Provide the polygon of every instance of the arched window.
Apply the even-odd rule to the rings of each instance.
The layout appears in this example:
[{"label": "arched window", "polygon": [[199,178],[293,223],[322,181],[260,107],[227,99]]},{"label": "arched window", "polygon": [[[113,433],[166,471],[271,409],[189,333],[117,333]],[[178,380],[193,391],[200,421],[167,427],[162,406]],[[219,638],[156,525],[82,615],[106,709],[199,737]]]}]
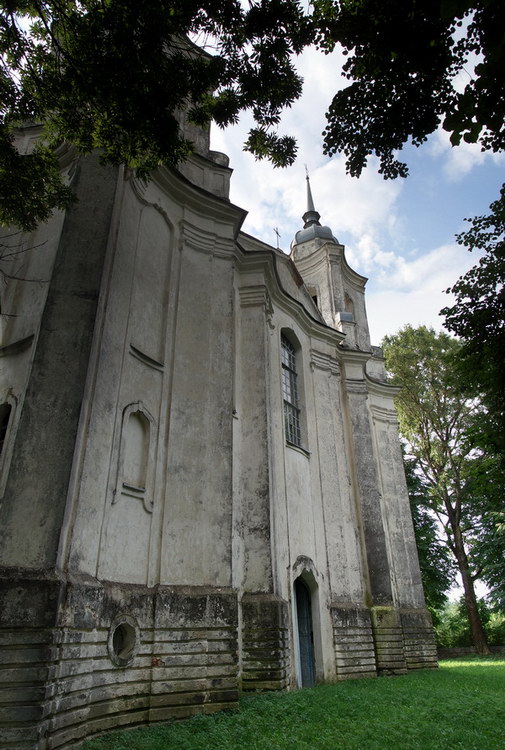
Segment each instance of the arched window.
[{"label": "arched window", "polygon": [[295,348],[289,339],[283,334],[281,338],[282,387],[282,391],[284,404],[284,414],[286,441],[300,447],[301,443],[300,415],[298,385],[298,376],[296,364],[296,352]]}]

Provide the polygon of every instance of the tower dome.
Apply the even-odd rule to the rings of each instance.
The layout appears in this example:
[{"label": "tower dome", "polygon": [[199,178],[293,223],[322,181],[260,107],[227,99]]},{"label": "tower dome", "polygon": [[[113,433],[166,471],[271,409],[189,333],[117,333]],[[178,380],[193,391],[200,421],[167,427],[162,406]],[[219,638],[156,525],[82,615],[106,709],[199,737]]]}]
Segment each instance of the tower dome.
[{"label": "tower dome", "polygon": [[318,238],[324,240],[329,240],[338,244],[338,240],[333,234],[331,228],[327,226],[322,226],[320,222],[320,215],[315,209],[311,191],[309,176],[308,173],[306,177],[307,187],[307,209],[302,218],[304,222],[304,227],[295,234],[295,238],[291,244],[291,248],[302,243]]}]

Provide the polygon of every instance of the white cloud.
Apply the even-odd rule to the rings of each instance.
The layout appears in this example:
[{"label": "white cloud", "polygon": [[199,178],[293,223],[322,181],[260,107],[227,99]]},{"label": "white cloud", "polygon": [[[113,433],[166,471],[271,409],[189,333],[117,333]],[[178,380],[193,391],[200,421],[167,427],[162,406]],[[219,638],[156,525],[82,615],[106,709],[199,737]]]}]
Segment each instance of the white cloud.
[{"label": "white cloud", "polygon": [[408,324],[415,326],[424,325],[440,330],[442,326],[442,319],[438,314],[441,308],[449,302],[448,295],[426,295],[425,289],[421,288],[415,291],[408,292],[396,291],[384,291],[367,294],[367,310],[372,344],[379,345],[385,335],[395,333],[402,327]]},{"label": "white cloud", "polygon": [[505,153],[496,154],[487,150],[483,152],[478,144],[470,144],[463,141],[456,147],[452,147],[450,141],[450,134],[442,129],[438,129],[431,139],[427,148],[429,153],[434,157],[443,159],[442,167],[445,177],[451,182],[456,182],[460,180],[475,168],[484,164],[486,160],[492,161],[496,164],[505,164]]},{"label": "white cloud", "polygon": [[377,173],[372,164],[358,180],[345,174],[344,157],[336,157],[314,172],[311,178],[315,201],[324,221],[330,223],[335,233],[347,233],[356,239],[367,233],[373,236],[378,227],[383,226],[386,218],[390,213],[402,188],[401,181],[386,181]]},{"label": "white cloud", "polygon": [[439,311],[453,302],[453,295],[444,293],[446,289],[453,286],[457,279],[478,261],[478,255],[469,253],[456,244],[448,244],[432,250],[420,257],[410,260],[404,257],[396,257],[396,270],[376,274],[367,297],[367,309],[372,341],[378,344],[384,335],[394,333],[406,324],[431,326],[437,330],[441,330],[444,318],[439,315]]},{"label": "white cloud", "polygon": [[[393,333],[407,323],[441,328],[444,320],[438,315],[441,308],[451,303],[451,296],[444,293],[479,258],[446,239],[454,237],[455,227],[437,228],[440,238],[438,247],[427,246],[424,234],[418,235],[416,252],[411,252],[413,238],[409,211],[416,211],[416,198],[404,200],[405,181],[386,181],[378,174],[373,159],[359,180],[346,175],[344,157],[336,157],[330,160],[323,156],[321,133],[324,127],[324,114],[334,93],[343,84],[340,76],[341,60],[338,53],[328,58],[309,50],[299,60],[299,69],[305,80],[305,95],[283,118],[281,132],[292,134],[298,139],[299,154],[294,167],[282,170],[273,168],[269,162],[258,162],[249,154],[242,151],[242,143],[253,119],[246,115],[239,126],[222,131],[213,130],[213,148],[228,153],[233,170],[231,200],[249,212],[244,230],[272,245],[276,245],[275,226],[281,233],[280,247],[287,252],[296,232],[302,225],[301,216],[306,208],[306,189],[304,163],[308,165],[315,205],[321,216],[321,222],[330,226],[335,236],[346,245],[346,259],[355,270],[368,276],[367,305],[372,341],[378,344],[386,333]],[[447,190],[447,181],[461,181],[466,174],[495,160],[503,162],[505,156],[482,153],[478,146],[463,143],[459,148],[451,148],[448,134],[440,129],[424,147],[426,155],[434,158],[419,183],[419,190]]]},{"label": "white cloud", "polygon": [[[338,239],[353,245],[352,255],[355,263],[365,272],[372,267],[372,258],[381,251],[380,245],[401,223],[395,212],[395,204],[403,186],[401,182],[386,181],[371,167],[358,179],[346,175],[343,157],[336,157],[310,171],[311,186],[316,208],[321,216],[321,223],[329,225]],[[230,157],[234,172],[232,179],[231,200],[249,211],[244,230],[270,243],[275,242],[273,227],[279,227],[282,237],[282,247],[287,251],[296,231],[302,227],[301,217],[306,209],[306,183],[303,162],[300,157],[294,166],[285,170],[275,169],[267,162],[256,162],[251,155],[242,151],[243,130],[236,128],[215,135],[212,147],[226,152]],[[317,162],[320,153],[316,147],[311,150],[308,136],[300,139],[300,150],[306,154],[305,162],[310,166],[309,152]],[[382,263],[387,259],[381,255]]]},{"label": "white cloud", "polygon": [[455,267],[459,267],[459,262],[464,251],[457,244],[448,244],[432,250],[419,257],[413,259],[397,256],[396,268],[393,272],[388,271],[387,276],[384,272],[378,278],[379,283],[383,284],[388,289],[393,290],[418,288],[421,282],[431,288],[438,288],[442,279],[449,278],[448,284],[453,276]]},{"label": "white cloud", "polygon": [[[283,239],[283,247],[287,251],[296,231],[301,228],[301,217],[306,207],[305,175],[304,164],[309,168],[317,207],[325,222],[330,223],[331,218],[322,203],[322,194],[328,195],[332,189],[326,185],[320,189],[315,176],[319,167],[328,161],[322,151],[322,133],[325,123],[325,113],[335,92],[342,84],[343,80],[340,75],[342,56],[339,51],[327,56],[309,48],[296,61],[297,68],[304,79],[304,96],[284,113],[279,132],[295,136],[298,143],[298,156],[294,166],[284,169],[274,169],[268,161],[257,161],[249,154],[242,150],[246,134],[253,125],[252,117],[247,114],[242,117],[240,124],[223,131],[212,128],[212,148],[225,152],[230,158],[230,163],[234,170],[231,192],[232,201],[247,209],[249,214],[243,229],[272,244],[275,238],[273,227],[278,225]],[[340,171],[343,176],[345,170],[341,167]],[[326,173],[322,179],[326,183]]]}]

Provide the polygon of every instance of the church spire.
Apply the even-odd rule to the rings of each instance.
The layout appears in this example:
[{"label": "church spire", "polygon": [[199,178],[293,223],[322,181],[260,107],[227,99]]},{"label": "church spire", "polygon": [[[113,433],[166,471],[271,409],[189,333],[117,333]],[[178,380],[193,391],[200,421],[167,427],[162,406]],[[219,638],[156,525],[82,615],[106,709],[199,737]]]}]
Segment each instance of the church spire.
[{"label": "church spire", "polygon": [[305,167],[306,171],[307,191],[307,211],[303,214],[302,218],[304,222],[304,229],[305,229],[313,225],[317,225],[320,226],[320,215],[315,209],[311,191],[309,175],[308,172],[307,167]]},{"label": "church spire", "polygon": [[295,237],[291,245],[292,249],[299,245],[312,240],[323,241],[330,241],[338,244],[338,240],[333,235],[331,229],[327,226],[322,226],[320,222],[320,214],[315,210],[307,167],[305,167],[306,171],[307,195],[307,210],[303,215],[304,227],[296,233]]}]

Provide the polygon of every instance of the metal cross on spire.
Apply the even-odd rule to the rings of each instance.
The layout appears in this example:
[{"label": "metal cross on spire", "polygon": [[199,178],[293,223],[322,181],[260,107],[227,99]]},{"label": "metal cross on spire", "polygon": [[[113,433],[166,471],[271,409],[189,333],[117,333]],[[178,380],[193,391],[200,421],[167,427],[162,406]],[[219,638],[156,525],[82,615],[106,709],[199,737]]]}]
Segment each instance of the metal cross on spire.
[{"label": "metal cross on spire", "polygon": [[278,250],[279,248],[279,240],[281,236],[278,230],[278,227],[276,227],[272,230],[275,232],[276,236],[277,245],[276,246]]}]

